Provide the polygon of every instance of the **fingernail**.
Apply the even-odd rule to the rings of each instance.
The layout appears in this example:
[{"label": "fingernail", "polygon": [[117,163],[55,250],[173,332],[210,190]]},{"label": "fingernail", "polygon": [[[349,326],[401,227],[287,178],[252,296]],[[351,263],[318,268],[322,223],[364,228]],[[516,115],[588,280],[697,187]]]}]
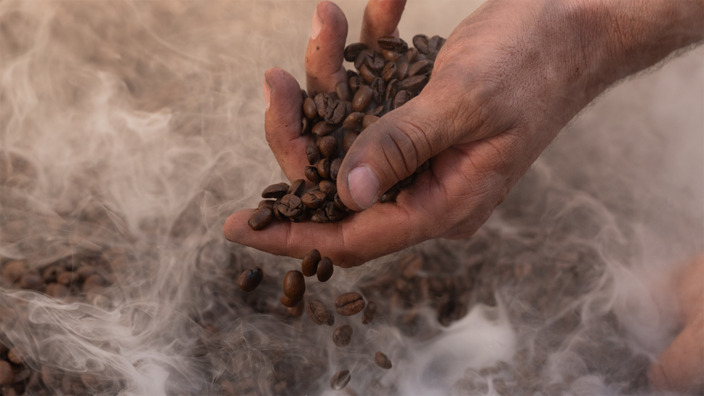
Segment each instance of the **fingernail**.
[{"label": "fingernail", "polygon": [[268,83],[265,76],[263,83],[263,88],[264,96],[265,100],[266,110],[268,110],[270,105],[270,96],[271,88]]},{"label": "fingernail", "polygon": [[379,191],[379,180],[372,170],[367,165],[360,165],[351,171],[348,176],[348,184],[352,198],[360,208],[365,209],[369,207],[376,202]]},{"label": "fingernail", "polygon": [[318,13],[318,9],[317,6],[313,17],[312,28],[311,37],[312,39],[316,39],[322,29],[323,25],[323,22]]}]

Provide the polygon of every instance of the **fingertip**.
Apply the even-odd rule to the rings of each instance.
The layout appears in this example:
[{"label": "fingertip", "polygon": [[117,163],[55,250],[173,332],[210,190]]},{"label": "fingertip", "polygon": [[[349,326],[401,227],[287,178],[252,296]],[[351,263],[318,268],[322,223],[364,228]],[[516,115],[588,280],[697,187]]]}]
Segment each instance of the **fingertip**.
[{"label": "fingertip", "polygon": [[250,231],[248,223],[249,218],[254,211],[253,209],[246,209],[235,213],[228,217],[223,226],[223,233],[226,239],[233,242],[240,242],[242,236],[244,232]]}]

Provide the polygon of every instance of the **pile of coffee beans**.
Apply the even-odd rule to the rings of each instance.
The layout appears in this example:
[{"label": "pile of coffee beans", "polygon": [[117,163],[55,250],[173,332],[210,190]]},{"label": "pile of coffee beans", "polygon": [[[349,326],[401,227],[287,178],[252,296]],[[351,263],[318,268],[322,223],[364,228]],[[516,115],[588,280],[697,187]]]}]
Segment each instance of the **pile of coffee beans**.
[{"label": "pile of coffee beans", "polygon": [[[301,135],[312,135],[313,139],[306,148],[305,153],[309,165],[305,167],[304,174],[313,187],[306,187],[306,180],[300,179],[291,184],[277,183],[269,186],[261,193],[264,199],[251,216],[248,223],[253,230],[262,230],[274,220],[286,220],[294,222],[307,221],[323,223],[340,221],[349,214],[348,208],[342,203],[336,190],[337,175],[344,156],[355,140],[364,130],[386,113],[401,106],[420,93],[428,82],[433,69],[435,57],[446,40],[438,36],[415,35],[412,48],[402,39],[389,36],[380,38],[377,42],[382,51],[373,50],[363,43],[353,43],[344,49],[345,60],[353,63],[355,70],[347,70],[347,80],[339,83],[334,92],[325,93],[303,92]],[[393,202],[401,189],[413,183],[416,174],[427,169],[429,165],[427,161],[412,175],[396,184],[381,196],[380,202]]]}]

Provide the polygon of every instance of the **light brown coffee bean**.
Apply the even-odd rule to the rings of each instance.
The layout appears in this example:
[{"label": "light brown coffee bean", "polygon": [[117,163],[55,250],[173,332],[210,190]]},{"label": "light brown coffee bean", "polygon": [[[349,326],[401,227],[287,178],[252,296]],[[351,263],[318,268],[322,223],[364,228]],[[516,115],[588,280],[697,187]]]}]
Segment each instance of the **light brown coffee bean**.
[{"label": "light brown coffee bean", "polygon": [[357,91],[354,96],[352,103],[354,111],[359,112],[363,112],[370,103],[373,97],[373,92],[372,88],[366,85],[362,85]]},{"label": "light brown coffee bean", "polygon": [[362,315],[362,323],[364,324],[368,324],[372,322],[376,314],[377,309],[377,305],[372,301],[369,301],[366,305],[366,306]]},{"label": "light brown coffee bean", "polygon": [[327,257],[324,257],[319,261],[316,272],[317,278],[320,282],[325,282],[330,279],[333,274],[334,270],[334,266],[331,260]]},{"label": "light brown coffee bean", "polygon": [[262,198],[270,199],[271,198],[277,199],[282,197],[287,194],[290,186],[286,183],[277,183],[270,185],[263,190],[261,194]]},{"label": "light brown coffee bean", "polygon": [[396,95],[394,98],[392,108],[393,106],[393,109],[397,108],[408,102],[412,97],[412,95],[406,90],[400,90]]},{"label": "light brown coffee bean", "polygon": [[415,76],[406,78],[399,83],[399,88],[402,89],[407,90],[412,93],[417,93],[421,91],[428,81],[428,75],[417,75]]},{"label": "light brown coffee bean", "polygon": [[240,289],[246,292],[252,291],[260,284],[263,279],[263,272],[261,268],[257,267],[258,268],[245,270],[238,276],[238,285]]},{"label": "light brown coffee bean", "polygon": [[[336,187],[335,183],[332,182],[327,180],[322,180],[318,185],[319,190],[328,196],[332,197],[336,192]],[[332,168],[332,163],[331,166]]]},{"label": "light brown coffee bean", "polygon": [[3,267],[2,274],[2,279],[7,281],[9,283],[13,283],[20,279],[24,274],[27,270],[27,266],[24,261],[16,260],[11,260],[6,263]]},{"label": "light brown coffee bean", "polygon": [[360,71],[360,75],[365,82],[367,83],[371,83],[377,76],[371,69],[370,67],[365,64],[361,67]]},{"label": "light brown coffee bean", "polygon": [[379,120],[379,117],[374,115],[370,115],[368,114],[364,116],[363,123],[363,128],[365,128],[365,129],[371,125],[375,122]]},{"label": "light brown coffee bean", "polygon": [[[303,299],[301,299],[292,307],[287,307],[287,311],[290,317],[295,317],[295,318],[299,317],[303,314],[304,308]],[[284,297],[288,298],[289,297],[283,296]]]},{"label": "light brown coffee bean", "polygon": [[335,302],[335,306],[337,311],[340,315],[347,316],[351,316],[356,314],[360,312],[364,308],[365,304],[363,297],[359,293],[355,292],[349,292],[338,296]]},{"label": "light brown coffee bean", "polygon": [[323,157],[329,158],[335,156],[337,153],[337,139],[333,136],[329,135],[317,139],[317,146],[319,150]]},{"label": "light brown coffee bean", "polygon": [[82,290],[85,292],[94,291],[104,286],[105,282],[104,278],[100,275],[96,273],[96,274],[91,275],[83,281]]},{"label": "light brown coffee bean", "polygon": [[303,112],[305,116],[309,119],[314,119],[317,115],[317,107],[315,101],[311,98],[309,97],[304,100],[303,105]]},{"label": "light brown coffee bean", "polygon": [[390,81],[399,77],[399,73],[398,68],[395,62],[388,62],[385,66],[382,71],[381,76],[386,82]]},{"label": "light brown coffee bean", "polygon": [[286,273],[283,280],[283,290],[285,295],[292,299],[300,299],[304,295],[305,291],[305,282],[304,277],[301,271],[295,270],[291,270]]},{"label": "light brown coffee bean", "polygon": [[[359,135],[355,132],[351,131],[346,131],[343,138],[343,148],[345,152],[349,151],[350,148],[358,136]],[[362,114],[364,113],[359,113]]]},{"label": "light brown coffee bean", "polygon": [[9,349],[7,357],[9,361],[17,365],[19,365],[23,363],[22,355],[19,350],[15,347]]},{"label": "light brown coffee bean", "polygon": [[330,385],[333,390],[341,390],[345,388],[351,379],[351,375],[349,370],[341,370],[337,372],[332,376],[330,381]]},{"label": "light brown coffee bean", "polygon": [[334,317],[333,313],[328,310],[325,306],[323,302],[317,299],[313,299],[306,302],[306,312],[309,317],[314,323],[319,325],[326,324],[331,327],[334,323]]},{"label": "light brown coffee bean", "polygon": [[329,179],[330,173],[330,165],[331,161],[327,158],[322,158],[316,165],[317,171],[321,179]]},{"label": "light brown coffee bean", "polygon": [[330,171],[329,176],[331,180],[336,181],[342,161],[342,158],[337,158],[333,159],[330,164]]},{"label": "light brown coffee bean", "polygon": [[321,254],[317,249],[313,249],[305,255],[302,261],[302,269],[301,271],[303,275],[309,277],[315,275],[317,271],[319,261],[321,260]]},{"label": "light brown coffee bean", "polygon": [[334,130],[334,126],[330,124],[323,120],[322,120],[318,122],[312,127],[311,132],[315,135],[319,137],[328,135],[329,134]]},{"label": "light brown coffee bean", "polygon": [[339,347],[345,347],[350,343],[353,332],[353,328],[350,325],[346,324],[336,328],[333,332],[332,338],[334,343]]},{"label": "light brown coffee bean", "polygon": [[377,365],[382,368],[387,370],[392,368],[392,364],[388,357],[383,353],[379,351],[377,351],[374,358]]},{"label": "light brown coffee bean", "polygon": [[255,210],[250,216],[248,223],[251,229],[256,230],[262,230],[272,222],[274,217],[273,211],[270,207],[265,205]]},{"label": "light brown coffee bean", "polygon": [[64,271],[57,276],[56,282],[65,286],[69,286],[74,283],[78,281],[80,277],[77,273],[70,271]]}]

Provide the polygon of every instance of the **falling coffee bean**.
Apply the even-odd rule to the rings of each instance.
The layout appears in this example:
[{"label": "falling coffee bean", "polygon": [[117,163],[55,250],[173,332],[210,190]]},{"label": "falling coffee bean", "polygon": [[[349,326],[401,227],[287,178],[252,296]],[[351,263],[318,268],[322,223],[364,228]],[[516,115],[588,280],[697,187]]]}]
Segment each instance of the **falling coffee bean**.
[{"label": "falling coffee bean", "polygon": [[346,324],[336,328],[333,332],[332,338],[334,343],[339,347],[345,347],[350,343],[353,332],[353,328],[350,325]]},{"label": "falling coffee bean", "polygon": [[335,373],[332,377],[330,381],[330,385],[333,390],[341,390],[346,387],[350,380],[351,376],[349,370],[341,370]]},{"label": "falling coffee bean", "polygon": [[360,312],[364,308],[365,304],[363,297],[359,293],[355,292],[349,292],[341,295],[336,299],[335,304],[336,309],[339,314],[345,316],[351,316],[356,314]]},{"label": "falling coffee bean", "polygon": [[248,269],[244,271],[239,275],[238,280],[238,285],[240,289],[246,292],[249,292],[255,289],[261,282],[263,278],[263,272],[261,268],[257,268],[253,269]]},{"label": "falling coffee bean", "polygon": [[375,353],[375,357],[374,357],[376,364],[380,367],[384,369],[390,369],[392,368],[392,364],[388,357],[383,353],[379,351]]},{"label": "falling coffee bean", "polygon": [[303,275],[308,277],[312,276],[316,274],[318,268],[318,264],[321,259],[321,254],[317,249],[313,249],[308,253],[304,257],[302,261],[302,271],[301,271]]},{"label": "falling coffee bean", "polygon": [[317,278],[320,282],[325,282],[330,279],[333,274],[334,270],[334,266],[332,262],[328,257],[324,257],[318,263],[316,272]]},{"label": "falling coffee bean", "polygon": [[318,325],[326,324],[331,327],[334,323],[334,317],[333,313],[326,308],[323,302],[317,299],[313,299],[306,302],[306,312],[309,317],[314,323]]},{"label": "falling coffee bean", "polygon": [[283,280],[283,290],[285,295],[293,299],[300,299],[304,295],[305,291],[305,282],[304,277],[301,271],[293,270],[287,272]]}]

